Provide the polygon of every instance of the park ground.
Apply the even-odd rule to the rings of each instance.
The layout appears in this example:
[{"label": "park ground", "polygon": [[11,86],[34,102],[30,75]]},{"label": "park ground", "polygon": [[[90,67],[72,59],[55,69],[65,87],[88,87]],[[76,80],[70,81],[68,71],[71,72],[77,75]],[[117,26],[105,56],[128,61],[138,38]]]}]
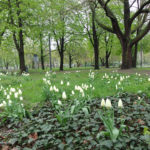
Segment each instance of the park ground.
[{"label": "park ground", "polygon": [[[114,150],[118,150],[126,147],[129,150],[140,147],[144,150],[148,150],[150,143],[150,133],[149,129],[150,123],[150,100],[150,68],[141,68],[126,70],[122,70],[115,68],[106,69],[102,68],[96,71],[91,68],[76,68],[72,69],[69,69],[62,72],[55,70],[51,72],[39,70],[29,70],[29,75],[23,75],[21,76],[15,73],[5,75],[1,74],[1,84],[7,91],[9,86],[16,88],[20,87],[22,91],[24,109],[28,112],[25,118],[23,118],[19,121],[13,118],[16,112],[12,110],[12,115],[8,110],[8,114],[12,117],[8,117],[4,114],[5,117],[1,118],[0,131],[0,138],[4,143],[0,143],[0,148],[7,150],[15,148],[15,150],[21,150],[19,149],[28,150],[35,149],[39,150],[52,149],[70,149],[74,147],[76,149],[100,149],[108,150],[114,148]],[[110,135],[110,138],[101,134],[101,131],[107,131],[107,126],[102,118],[98,116],[101,109],[101,103],[102,99],[111,99],[113,110],[115,114],[115,123],[111,124],[113,129],[115,125],[119,130],[122,126],[126,127],[115,137]],[[120,98],[123,102],[123,110],[118,109],[117,103]],[[110,110],[105,110],[102,116],[112,121],[113,116],[105,116]],[[65,96],[61,93],[65,92]],[[135,145],[138,141],[139,145]],[[13,107],[11,108],[15,109],[17,108]],[[73,90],[75,94],[72,93]],[[1,113],[3,112],[2,108]]]}]

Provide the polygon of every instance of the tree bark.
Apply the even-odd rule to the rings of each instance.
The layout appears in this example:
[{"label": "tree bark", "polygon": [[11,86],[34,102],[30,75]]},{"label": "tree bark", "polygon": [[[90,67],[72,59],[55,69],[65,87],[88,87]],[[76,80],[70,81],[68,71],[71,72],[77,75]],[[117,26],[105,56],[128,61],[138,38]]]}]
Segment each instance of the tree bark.
[{"label": "tree bark", "polygon": [[122,49],[122,62],[121,69],[128,69],[132,68],[132,50],[131,49],[133,48],[126,45],[128,44],[124,43],[123,42]]},{"label": "tree bark", "polygon": [[109,59],[111,52],[112,51],[106,51],[106,60],[105,64],[106,68],[109,68]]},{"label": "tree bark", "polygon": [[69,56],[69,68],[72,68],[72,57],[70,53]]},{"label": "tree bark", "polygon": [[92,10],[92,25],[93,39],[94,53],[95,63],[95,67],[94,65],[95,70],[98,70],[99,68],[99,41],[96,29],[95,20],[95,10],[90,9]]},{"label": "tree bark", "polygon": [[[16,0],[16,7],[18,8],[17,12],[18,26],[19,31],[13,31],[13,38],[16,48],[18,52],[19,57],[20,73],[25,72],[26,70],[25,62],[24,53],[24,45],[23,32],[22,27],[23,29],[23,22],[21,17],[20,16],[21,12],[20,7],[20,2],[19,4],[18,0]],[[14,22],[14,18],[12,16],[12,9],[11,2],[12,1],[8,0],[9,12],[11,21],[11,25],[15,25]],[[17,32],[17,34],[16,36],[16,32]],[[18,40],[17,38],[18,36]]]},{"label": "tree bark", "polygon": [[44,62],[44,58],[43,45],[42,38],[42,34],[40,34],[40,45],[41,57],[41,66],[43,71],[45,69]]},{"label": "tree bark", "polygon": [[60,71],[63,71],[64,58],[64,53],[65,52],[61,51],[60,56]]},{"label": "tree bark", "polygon": [[134,52],[132,58],[132,67],[135,68],[136,68],[137,60],[137,55],[138,47],[138,43],[136,43],[134,48]]},{"label": "tree bark", "polygon": [[26,72],[26,69],[24,55],[24,50],[21,49],[18,51],[19,55],[19,59],[20,69],[21,73],[24,72]]},{"label": "tree bark", "polygon": [[104,66],[105,66],[105,59],[100,57],[101,65]]}]

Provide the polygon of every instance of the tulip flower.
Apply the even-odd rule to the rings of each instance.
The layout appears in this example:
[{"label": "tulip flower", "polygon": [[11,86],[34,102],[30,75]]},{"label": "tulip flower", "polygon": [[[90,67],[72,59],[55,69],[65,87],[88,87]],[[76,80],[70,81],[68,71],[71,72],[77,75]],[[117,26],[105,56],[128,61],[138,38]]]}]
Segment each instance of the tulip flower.
[{"label": "tulip flower", "polygon": [[103,98],[101,102],[101,107],[105,107],[105,100]]},{"label": "tulip flower", "polygon": [[105,107],[110,108],[112,107],[111,102],[109,99],[106,99],[106,102]]},{"label": "tulip flower", "polygon": [[65,99],[67,98],[66,93],[64,91],[62,94],[62,98]]},{"label": "tulip flower", "polygon": [[118,106],[119,108],[123,108],[123,103],[121,99],[119,99]]}]

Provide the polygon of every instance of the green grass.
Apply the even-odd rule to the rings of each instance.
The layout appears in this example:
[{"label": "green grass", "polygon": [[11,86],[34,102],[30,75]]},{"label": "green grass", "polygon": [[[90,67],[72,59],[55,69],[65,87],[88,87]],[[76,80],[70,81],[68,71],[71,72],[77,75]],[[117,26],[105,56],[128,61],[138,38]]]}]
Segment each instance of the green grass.
[{"label": "green grass", "polygon": [[[26,79],[25,77],[17,76],[11,76],[1,77],[1,82],[0,84],[6,87],[10,85],[17,87],[21,84],[22,84],[23,95],[24,99],[24,103],[27,107],[31,107],[36,105],[38,103],[43,103],[45,99],[42,93],[43,93],[43,85],[44,87],[43,80],[42,80],[45,74],[45,71],[37,71],[31,70],[30,73],[30,77]],[[119,80],[113,80],[115,79],[110,80],[110,84],[107,84],[108,80],[109,79],[102,80],[102,78],[106,72],[110,77],[112,75],[116,77],[117,73],[112,73],[112,71],[117,69],[110,68],[112,69],[102,69],[98,71],[95,71],[96,75],[96,79],[93,83],[95,89],[92,93],[93,97],[98,98],[106,97],[115,95],[118,91],[115,88],[116,82],[117,84]],[[84,83],[88,84],[89,79],[88,76],[89,70],[80,70],[80,72],[76,72],[75,70],[70,70],[70,73],[62,72],[56,72],[56,78],[54,83],[57,87],[61,88],[60,81],[63,80],[69,80],[72,88],[76,85],[80,85]],[[144,76],[145,75],[139,77],[134,74],[132,74],[130,78],[127,81],[123,82],[123,91],[131,93],[136,93],[140,91],[145,92],[149,97],[150,95],[150,82],[148,82],[148,77]],[[132,71],[136,72],[141,69],[137,69]],[[118,73],[124,76],[128,74]],[[139,80],[143,80],[140,83]]]}]

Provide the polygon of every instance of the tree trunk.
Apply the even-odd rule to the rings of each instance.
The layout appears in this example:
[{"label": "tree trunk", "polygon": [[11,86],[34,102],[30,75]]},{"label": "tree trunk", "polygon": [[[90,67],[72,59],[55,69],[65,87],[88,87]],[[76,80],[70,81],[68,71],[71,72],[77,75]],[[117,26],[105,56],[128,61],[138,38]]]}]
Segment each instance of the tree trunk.
[{"label": "tree trunk", "polygon": [[64,55],[63,51],[61,51],[60,56],[60,71],[63,71],[63,67]]},{"label": "tree trunk", "polygon": [[72,68],[72,57],[70,53],[69,56],[69,68]]},{"label": "tree trunk", "polygon": [[59,52],[60,56],[60,71],[63,71],[64,57],[64,35],[60,40],[60,48]]},{"label": "tree trunk", "polygon": [[99,50],[97,46],[97,43],[95,47],[94,48],[95,63],[95,69],[98,70],[99,68]]},{"label": "tree trunk", "polygon": [[20,70],[21,74],[23,72],[26,72],[26,69],[24,55],[24,50],[20,49],[18,52],[19,54],[19,58]]},{"label": "tree trunk", "polygon": [[127,46],[126,45],[128,44],[124,43],[122,45],[122,62],[121,69],[128,69],[132,68],[132,48]]},{"label": "tree trunk", "polygon": [[[24,53],[24,48],[23,35],[23,31],[21,30],[20,29],[19,36],[20,42],[19,40],[20,44],[20,48],[18,49],[19,55],[20,69],[21,73],[24,72],[26,72],[25,60]],[[22,20],[20,20],[20,25],[22,28]]]},{"label": "tree trunk", "polygon": [[101,65],[101,66],[105,66],[105,59],[100,57]]},{"label": "tree trunk", "polygon": [[135,68],[136,68],[137,58],[137,54],[138,46],[138,42],[137,44],[136,42],[135,47],[132,59],[132,67]]},{"label": "tree trunk", "polygon": [[99,68],[99,40],[97,34],[95,22],[95,11],[92,11],[92,25],[93,39],[94,53],[95,62],[93,63],[95,63],[95,67],[94,67],[97,71]]},{"label": "tree trunk", "polygon": [[109,68],[109,56],[107,50],[106,53],[106,63],[105,61],[106,68]]},{"label": "tree trunk", "polygon": [[106,54],[106,60],[105,64],[106,68],[109,68],[109,58],[111,54],[111,51],[108,51],[107,49]]},{"label": "tree trunk", "polygon": [[44,62],[44,56],[43,52],[44,54],[43,49],[43,45],[42,38],[42,34],[40,34],[40,45],[41,57],[41,66],[43,71],[45,69]]}]

